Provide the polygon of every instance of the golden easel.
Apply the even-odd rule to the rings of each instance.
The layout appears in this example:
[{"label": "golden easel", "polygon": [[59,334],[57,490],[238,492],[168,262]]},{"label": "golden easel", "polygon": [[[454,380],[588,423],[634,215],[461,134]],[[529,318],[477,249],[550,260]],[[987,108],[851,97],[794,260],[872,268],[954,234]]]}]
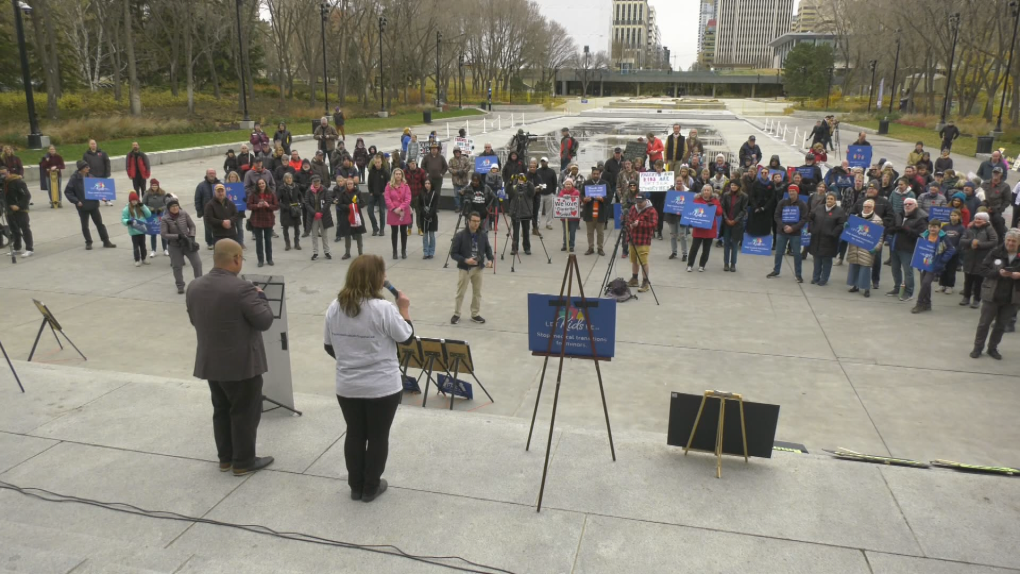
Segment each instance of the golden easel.
[{"label": "golden easel", "polygon": [[[684,452],[685,457],[691,448],[706,402],[711,398],[719,399],[720,405],[719,420],[714,453],[717,459],[717,478],[721,478],[721,469],[723,450],[723,436],[725,416],[726,400],[736,401],[739,405],[744,458],[746,464],[748,461],[748,454],[746,428],[742,395],[736,393],[706,390],[701,403]],[[692,449],[701,452],[710,452],[700,449]]]}]

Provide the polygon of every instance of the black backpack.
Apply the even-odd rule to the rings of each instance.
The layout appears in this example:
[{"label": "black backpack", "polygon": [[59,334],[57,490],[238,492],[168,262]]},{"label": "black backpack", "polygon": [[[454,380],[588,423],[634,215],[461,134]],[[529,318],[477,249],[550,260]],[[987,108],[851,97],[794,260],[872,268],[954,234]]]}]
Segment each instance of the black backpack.
[{"label": "black backpack", "polygon": [[621,303],[633,299],[637,300],[637,296],[631,293],[630,289],[626,281],[622,278],[616,278],[610,282],[605,291],[605,295],[616,299],[617,303]]}]

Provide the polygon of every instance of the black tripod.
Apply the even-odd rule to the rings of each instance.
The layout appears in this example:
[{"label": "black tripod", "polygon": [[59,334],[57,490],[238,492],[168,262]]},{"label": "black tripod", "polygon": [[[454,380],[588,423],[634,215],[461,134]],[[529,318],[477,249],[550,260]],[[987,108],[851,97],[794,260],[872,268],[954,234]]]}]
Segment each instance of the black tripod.
[{"label": "black tripod", "polygon": [[26,392],[25,391],[18,375],[13,365],[11,360],[4,347],[2,341],[0,341],[0,352],[2,352],[11,371],[22,393]]},{"label": "black tripod", "polygon": [[453,240],[456,236],[459,230],[460,224],[464,217],[463,210],[458,215],[458,219],[456,223],[455,228],[453,232],[453,238],[451,238],[451,242],[447,257],[445,262],[443,268],[448,268],[448,265],[452,251]]},{"label": "black tripod", "polygon": [[655,300],[657,305],[660,305],[652,284],[648,276],[647,262],[636,249],[626,227],[626,207],[625,205],[623,223],[612,253],[609,258],[609,262],[605,276],[602,284],[600,293],[605,294],[607,288],[612,279],[612,276],[618,252],[625,237],[628,243],[628,247],[632,252],[637,254],[644,281],[647,282]]}]

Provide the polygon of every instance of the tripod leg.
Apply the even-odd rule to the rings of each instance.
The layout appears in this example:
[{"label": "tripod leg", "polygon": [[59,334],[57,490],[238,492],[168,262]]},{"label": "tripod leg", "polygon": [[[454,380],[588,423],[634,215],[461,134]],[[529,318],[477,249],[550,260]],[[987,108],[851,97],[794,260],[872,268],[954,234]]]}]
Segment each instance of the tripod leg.
[{"label": "tripod leg", "polygon": [[264,395],[262,395],[262,400],[266,402],[270,402],[280,408],[283,408],[299,416],[303,416],[302,412],[282,404],[272,399],[270,399]]},{"label": "tripod leg", "polygon": [[2,341],[0,341],[0,350],[3,354],[16,381],[22,393],[25,392],[24,388],[8,354],[3,346]]},{"label": "tripod leg", "polygon": [[52,325],[53,324],[50,324],[50,328],[61,350],[63,350],[63,347],[61,342],[55,330]]},{"label": "tripod leg", "polygon": [[457,377],[459,373],[459,367],[460,359],[459,357],[454,360],[454,365],[453,374],[451,382],[450,403],[449,410],[453,410],[454,401],[457,387],[458,383]]},{"label": "tripod leg", "polygon": [[[427,378],[426,386],[423,395],[423,401],[422,405],[423,409],[426,406],[429,388],[432,381],[432,372],[434,361],[434,357],[429,357],[429,360],[426,366],[426,369],[422,371],[426,374]],[[436,383],[436,384],[438,388],[438,383]]]},{"label": "tripod leg", "polygon": [[490,401],[494,403],[494,399],[492,397],[488,392],[474,373],[472,373],[472,376],[478,385],[483,391],[489,399]]},{"label": "tripod leg", "polygon": [[41,324],[34,342],[29,356],[27,360],[30,362],[32,359],[42,333],[48,322],[44,317]]},{"label": "tripod leg", "polygon": [[[453,233],[454,238],[459,230],[460,223],[463,218],[463,213],[460,213]],[[448,269],[448,265],[452,251],[452,238],[451,243],[446,260],[443,267]]]},{"label": "tripod leg", "polygon": [[657,305],[660,305],[655,292],[654,287],[648,276],[648,264],[638,251],[636,251],[636,247],[631,239],[628,239],[630,243],[630,248],[637,256],[644,280],[647,282],[655,300]]},{"label": "tripod leg", "polygon": [[61,333],[78,353],[83,359],[87,361],[87,357],[82,353],[68,336],[62,330]]}]

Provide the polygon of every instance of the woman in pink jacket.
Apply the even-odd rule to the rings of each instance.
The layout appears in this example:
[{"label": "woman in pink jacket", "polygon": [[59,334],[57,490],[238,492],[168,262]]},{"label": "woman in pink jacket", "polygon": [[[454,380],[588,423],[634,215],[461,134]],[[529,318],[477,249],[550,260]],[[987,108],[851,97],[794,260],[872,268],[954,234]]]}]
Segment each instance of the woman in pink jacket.
[{"label": "woman in pink jacket", "polygon": [[412,221],[410,206],[412,198],[410,188],[404,178],[403,170],[395,168],[392,172],[390,181],[385,188],[384,197],[387,208],[387,223],[391,228],[391,239],[393,251],[393,259],[397,259],[397,240],[399,235],[401,246],[401,257],[406,259],[406,248],[408,229]]}]

